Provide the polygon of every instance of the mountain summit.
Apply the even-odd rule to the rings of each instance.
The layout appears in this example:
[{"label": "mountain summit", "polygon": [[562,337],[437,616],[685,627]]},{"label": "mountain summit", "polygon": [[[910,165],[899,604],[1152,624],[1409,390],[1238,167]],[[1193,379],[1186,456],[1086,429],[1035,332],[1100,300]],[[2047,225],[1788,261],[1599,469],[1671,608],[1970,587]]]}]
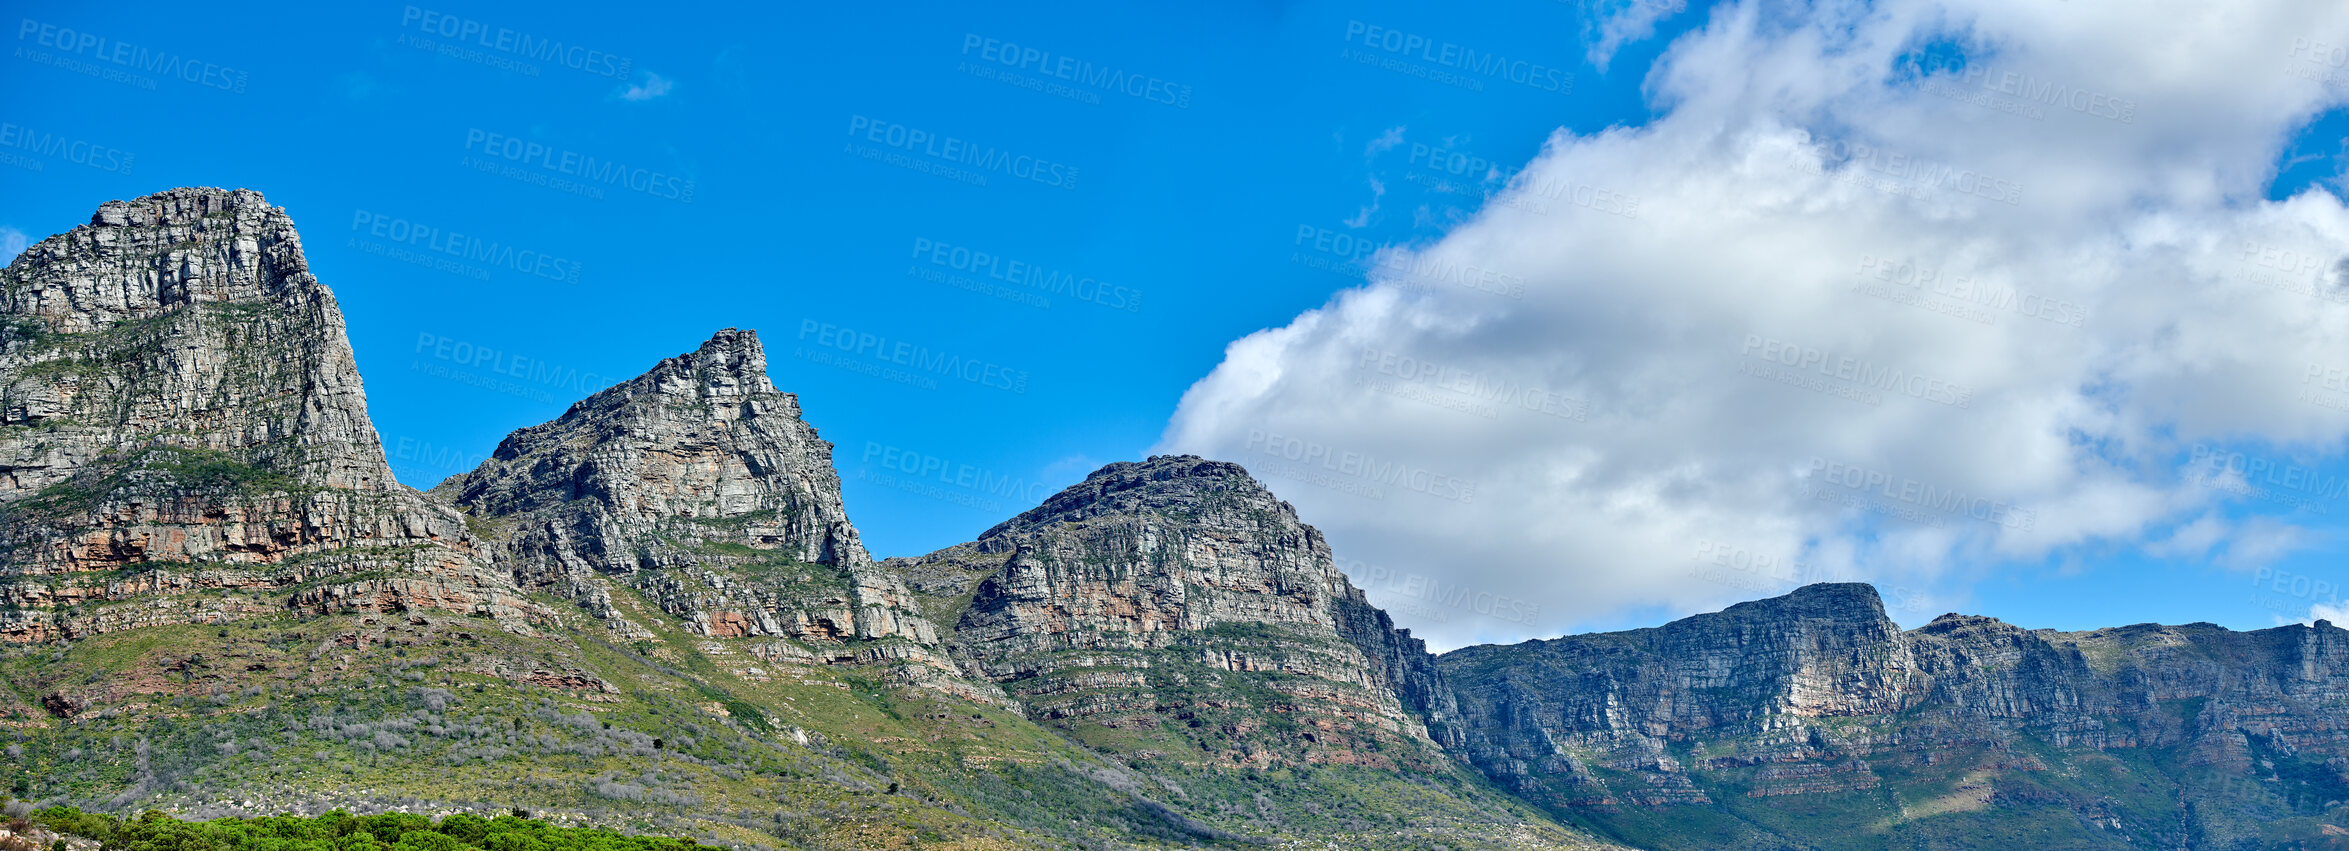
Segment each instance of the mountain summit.
[{"label": "mountain summit", "polygon": [[512,627],[545,614],[485,561],[457,514],[396,483],[386,465],[335,299],[311,273],[289,216],[249,190],[180,189],[102,205],[89,223],[31,247],[0,273],[0,581],[0,635],[33,642],[160,624],[224,622],[287,608],[420,607],[489,615]]},{"label": "mountain summit", "polygon": [[1968,848],[2314,848],[2349,837],[2349,634],[2327,623],[2237,633],[2206,624],[2056,632],[1955,613],[1903,631],[1866,584],[1820,584],[1651,628],[1429,653],[1339,571],[1324,536],[1239,465],[1179,454],[1111,464],[968,542],[915,558],[871,559],[849,519],[829,444],[771,381],[756,333],[731,328],[502,441],[485,463],[422,494],[391,480],[333,296],[311,273],[288,215],[247,190],[181,189],[103,205],[90,223],[37,244],[0,272],[0,678],[0,777],[16,795],[122,812],[533,811],[753,848]]}]

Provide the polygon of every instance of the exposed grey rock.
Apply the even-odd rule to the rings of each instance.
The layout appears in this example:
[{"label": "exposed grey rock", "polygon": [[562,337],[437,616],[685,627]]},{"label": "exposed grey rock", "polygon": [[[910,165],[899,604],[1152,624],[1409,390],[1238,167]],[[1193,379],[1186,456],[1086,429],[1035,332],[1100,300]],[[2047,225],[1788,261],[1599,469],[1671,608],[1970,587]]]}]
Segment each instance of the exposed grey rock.
[{"label": "exposed grey rock", "polygon": [[[895,665],[909,680],[991,700],[993,690],[962,683],[954,666],[935,650],[939,637],[902,581],[871,561],[843,507],[830,444],[803,420],[797,398],[774,388],[756,332],[728,328],[689,353],[662,360],[645,374],[587,397],[553,421],[509,434],[479,468],[444,481],[433,492],[494,528],[501,559],[525,586],[563,592],[625,633],[641,630],[611,602],[611,582],[620,582],[703,635],[735,638],[776,637],[795,644],[759,644],[757,652],[773,660]],[[899,650],[849,646],[846,642],[903,641]]]},{"label": "exposed grey rock", "polygon": [[[1324,538],[1237,465],[1189,456],[1159,456],[1140,463],[1112,463],[1032,509],[985,532],[978,541],[924,556],[887,562],[924,596],[934,617],[951,619],[954,651],[974,676],[1000,683],[1034,715],[1073,727],[1201,729],[1194,740],[1215,758],[1259,764],[1303,762],[1383,762],[1373,739],[1429,744],[1423,713],[1434,706],[1447,726],[1450,712],[1438,675],[1417,641],[1396,630],[1336,568]],[[1286,737],[1263,732],[1258,721],[1203,721],[1235,708],[1233,715],[1294,715],[1311,721]]]},{"label": "exposed grey rock", "polygon": [[[1823,584],[1654,628],[1457,650],[1439,659],[1460,708],[1468,758],[1495,781],[1538,803],[1565,810],[1611,811],[1621,807],[1711,803],[1726,783],[1752,797],[1865,791],[1882,785],[1881,766],[1927,767],[1962,758],[1957,774],[1983,779],[2051,771],[2038,748],[2094,754],[2114,749],[2160,749],[2251,783],[2278,783],[2276,761],[2287,759],[2340,775],[2349,762],[2349,633],[2325,623],[2237,633],[2209,624],[2125,627],[2074,633],[2019,628],[1991,618],[1950,614],[1905,634],[1886,617],[1873,587]],[[2178,799],[2232,795],[2196,810],[2197,843],[2257,830],[2227,822],[2255,817],[2239,790],[2216,792],[2182,778]],[[2084,821],[2119,820],[2110,803],[2079,803]],[[2137,810],[2128,819],[2181,818],[2180,812]],[[2273,752],[2261,769],[2250,751],[2254,743]],[[2141,780],[2126,780],[2112,790],[2136,795]],[[2061,797],[2026,805],[2064,804]]]},{"label": "exposed grey rock", "polygon": [[[334,297],[310,272],[289,216],[252,191],[178,189],[102,206],[90,223],[33,245],[0,273],[0,579],[0,637],[32,641],[149,624],[227,619],[285,603],[268,595],[305,582],[320,599],[338,596],[337,574],[368,572],[379,592],[343,596],[346,602],[460,608],[518,621],[539,614],[500,573],[481,562],[461,517],[397,483],[388,471]],[[194,590],[194,581],[255,596],[198,605],[151,598]],[[169,565],[165,573],[108,578],[109,573],[145,565]]]}]

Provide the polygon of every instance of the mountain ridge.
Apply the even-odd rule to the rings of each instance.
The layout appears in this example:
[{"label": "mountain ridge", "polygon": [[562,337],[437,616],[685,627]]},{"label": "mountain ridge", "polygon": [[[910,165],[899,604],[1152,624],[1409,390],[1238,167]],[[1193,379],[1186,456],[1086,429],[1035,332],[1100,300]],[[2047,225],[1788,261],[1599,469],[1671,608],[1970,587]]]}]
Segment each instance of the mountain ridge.
[{"label": "mountain ridge", "polygon": [[1651,627],[1429,652],[1339,570],[1326,538],[1240,465],[1181,454],[1112,463],[966,542],[918,556],[871,559],[849,517],[829,444],[771,379],[756,331],[732,328],[506,437],[482,464],[421,493],[389,478],[334,297],[310,272],[288,215],[247,190],[181,189],[101,206],[91,223],[32,247],[0,279],[0,711],[20,793],[117,809],[154,806],[207,814],[264,806],[532,810],[579,823],[619,818],[736,847],[1550,847],[1966,847],[1994,841],[2052,847],[2265,847],[2349,825],[2349,635],[2328,623],[2239,633],[2204,623],[2055,632],[1955,612],[1903,631],[1865,583],[1824,583]]}]

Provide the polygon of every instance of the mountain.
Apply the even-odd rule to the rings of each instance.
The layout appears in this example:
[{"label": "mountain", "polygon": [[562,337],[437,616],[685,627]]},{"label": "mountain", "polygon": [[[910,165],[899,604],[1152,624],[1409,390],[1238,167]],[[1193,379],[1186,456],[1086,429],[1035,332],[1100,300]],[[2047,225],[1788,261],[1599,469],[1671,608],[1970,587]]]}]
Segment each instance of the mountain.
[{"label": "mountain", "polygon": [[2134,626],[2075,633],[2024,629],[1990,618],[1949,614],[1905,633],[1887,617],[1873,587],[1826,583],[1654,628],[1458,650],[1440,657],[1470,733],[1466,754],[1489,778],[1559,815],[1644,847],[1960,847],[2001,837],[2033,847],[2257,847],[2267,825],[2322,817],[2338,825],[2349,790],[2349,635],[2326,621],[2239,634],[2210,624]]},{"label": "mountain", "polygon": [[1239,465],[1179,454],[1113,464],[967,542],[919,557],[872,559],[849,517],[829,444],[771,377],[756,333],[732,328],[504,439],[482,465],[420,493],[390,477],[334,297],[311,272],[288,214],[248,190],[179,189],[102,206],[90,223],[36,244],[0,273],[0,780],[7,794],[118,812],[530,811],[558,823],[680,834],[734,848],[2198,848],[2349,848],[2349,636],[2327,622],[2242,633],[2202,624],[2057,633],[1955,614],[1903,631],[1867,585],[1821,584],[1657,627],[1429,653],[1340,572],[1324,537]]},{"label": "mountain", "polygon": [[1422,643],[1397,630],[1336,567],[1323,537],[1237,465],[1189,456],[1160,456],[1141,463],[1112,463],[1034,509],[986,531],[976,542],[885,565],[908,578],[931,614],[951,625],[951,648],[973,676],[1001,684],[1034,715],[1085,739],[1191,762],[1272,765],[1376,763],[1436,765],[1446,761],[1429,731],[1429,717],[1449,736],[1449,704],[1430,715],[1431,696],[1447,693]]},{"label": "mountain", "polygon": [[1001,704],[1000,693],[964,682],[937,649],[937,629],[921,616],[905,583],[873,564],[845,511],[829,444],[801,419],[797,399],[773,387],[756,333],[725,328],[693,352],[661,361],[645,374],[583,399],[554,421],[514,432],[474,471],[452,477],[433,491],[491,530],[499,558],[523,587],[556,593],[580,603],[625,638],[649,635],[612,604],[611,582],[622,582],[699,636],[759,639],[747,651],[770,661],[809,661],[890,666],[894,678]]},{"label": "mountain", "polygon": [[310,272],[290,218],[251,192],[184,189],[102,206],[89,223],[27,249],[0,277],[0,581],[0,638],[36,642],[160,624],[223,622],[288,608],[401,607],[480,613],[515,627],[546,615],[487,562],[457,514],[395,483],[365,408],[365,397],[335,298]]},{"label": "mountain", "polygon": [[[830,447],[770,380],[756,334],[730,329],[503,441],[481,466],[421,494],[389,476],[332,294],[311,274],[289,216],[252,192],[186,188],[103,206],[90,224],[37,244],[0,273],[0,464],[12,484],[0,497],[0,777],[11,794],[123,812],[157,808],[199,815],[329,810],[531,811],[555,821],[694,835],[712,844],[757,848],[1004,848],[1252,847],[1274,843],[1387,848],[1605,848],[1449,762],[1387,685],[1405,659],[1423,682],[1435,669],[1327,566],[1326,546],[1286,514],[1287,543],[1250,540],[1276,527],[1232,526],[1223,568],[1310,587],[1216,597],[1234,607],[1193,613],[1178,599],[1160,611],[1199,647],[1223,651],[1229,689],[1202,678],[1202,694],[1264,699],[1239,709],[1194,705],[1236,729],[1229,739],[1279,756],[1242,762],[1088,747],[1038,693],[1005,693],[996,668],[965,652],[957,619],[865,551],[841,501]],[[1012,615],[1017,595],[989,593],[979,605],[1039,649],[1115,644],[1100,630]],[[1297,723],[1280,714],[1332,695],[1353,708]],[[1303,667],[1334,680],[1288,682]],[[1229,467],[1229,486],[1263,490]]]}]

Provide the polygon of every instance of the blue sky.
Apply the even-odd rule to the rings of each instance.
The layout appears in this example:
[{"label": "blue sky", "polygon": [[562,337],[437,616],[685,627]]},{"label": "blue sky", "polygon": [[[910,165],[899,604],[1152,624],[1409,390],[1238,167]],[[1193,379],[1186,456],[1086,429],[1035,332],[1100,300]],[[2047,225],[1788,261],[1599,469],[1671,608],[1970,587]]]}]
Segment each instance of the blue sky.
[{"label": "blue sky", "polygon": [[[36,240],[83,222],[98,203],[181,185],[252,187],[292,212],[316,272],[340,297],[378,426],[401,480],[421,488],[469,466],[511,429],[552,419],[574,400],[732,326],[759,329],[775,380],[835,446],[851,514],[876,555],[911,555],[963,541],[1103,463],[1182,445],[1169,426],[1186,391],[1218,369],[1233,341],[1288,324],[1366,278],[1353,246],[1432,247],[1463,224],[1562,127],[1571,139],[1648,126],[1676,100],[1642,88],[1667,46],[1707,20],[1705,7],[1665,14],[1657,33],[1628,41],[1600,69],[1591,51],[1607,17],[1652,7],[1515,0],[1463,10],[1408,4],[1225,5],[1175,12],[1091,4],[997,12],[950,6],[592,13],[561,5],[142,6],[99,16],[74,3],[16,3],[5,109],[0,224]],[[2335,599],[2291,594],[2282,608],[2252,596],[2262,578],[2342,581],[2334,532],[2349,507],[2326,498],[2327,514],[2270,500],[2226,500],[2217,515],[2238,532],[2260,517],[2293,529],[2289,548],[2256,564],[2215,565],[2229,550],[2159,545],[2202,514],[2170,512],[2135,526],[2032,547],[1989,545],[1915,576],[1919,596],[2034,626],[2077,628],[2154,620],[2264,627]],[[1471,596],[1516,596],[1507,570],[1545,577],[1686,572],[1627,550],[1470,573],[1436,558],[1375,565],[1373,596],[1449,644],[1645,624],[1755,594],[1718,587],[1663,594],[1539,598],[1536,616],[1498,619],[1419,589],[1464,581]],[[2337,175],[2339,121],[2322,120],[2247,168],[2285,176],[2260,192],[2278,199]],[[1349,527],[1322,488],[1267,478],[1337,542],[1341,562],[1393,551]],[[2222,444],[2343,476],[2337,433],[2232,437]],[[976,364],[971,381],[871,358],[897,348]],[[1505,56],[1516,77],[1447,69],[1447,48]],[[589,163],[618,164],[618,183],[576,179]],[[178,75],[115,61],[169,55]],[[1086,80],[1105,71],[1133,81],[1130,93]],[[1425,534],[1509,535],[1503,524]],[[1396,424],[1440,444],[1442,427]],[[1875,540],[1866,518],[1844,533]]]}]

